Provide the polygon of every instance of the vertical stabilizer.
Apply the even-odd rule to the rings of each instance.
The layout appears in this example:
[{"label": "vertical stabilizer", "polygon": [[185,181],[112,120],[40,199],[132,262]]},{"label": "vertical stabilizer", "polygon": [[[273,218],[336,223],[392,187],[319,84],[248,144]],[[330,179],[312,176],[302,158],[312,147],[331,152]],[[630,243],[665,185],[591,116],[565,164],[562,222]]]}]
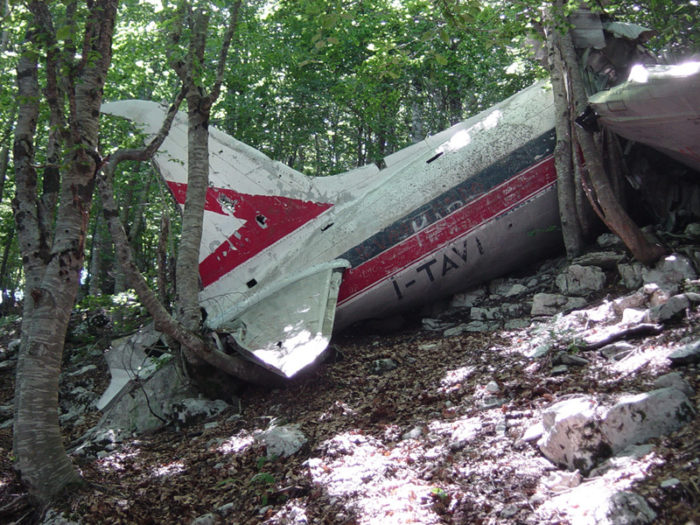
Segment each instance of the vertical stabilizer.
[{"label": "vertical stabilizer", "polygon": [[[210,154],[210,178],[205,209],[203,235],[200,250],[199,267],[203,288],[214,287],[221,278],[333,206],[332,202],[326,202],[307,176],[271,159],[260,152],[214,128],[210,128],[209,146]],[[184,205],[187,188],[187,117],[179,112],[173,122],[170,132],[154,159],[163,177],[179,205]],[[101,109],[104,113],[125,117],[141,127],[147,135],[155,135],[160,129],[168,108],[155,102],[135,100],[106,103]],[[210,290],[208,295],[215,295],[217,290]]]}]

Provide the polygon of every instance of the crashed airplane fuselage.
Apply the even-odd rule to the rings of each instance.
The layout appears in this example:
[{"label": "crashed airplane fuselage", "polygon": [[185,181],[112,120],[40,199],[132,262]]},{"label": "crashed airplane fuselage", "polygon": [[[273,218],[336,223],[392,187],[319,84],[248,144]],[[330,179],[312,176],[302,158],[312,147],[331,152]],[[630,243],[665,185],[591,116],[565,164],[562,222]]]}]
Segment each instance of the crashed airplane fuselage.
[{"label": "crashed airplane fuselage", "polygon": [[[287,377],[313,362],[326,347],[332,330],[344,328],[359,320],[386,316],[439,298],[524,265],[561,243],[553,152],[555,140],[552,94],[547,84],[539,83],[466,121],[387,157],[381,170],[373,164],[340,175],[312,178],[301,174],[217,130],[210,132],[210,185],[207,196],[199,269],[203,286],[200,298],[210,329],[228,332],[252,359]],[[187,120],[180,114],[154,160],[178,203],[184,204],[187,185]],[[106,104],[102,111],[131,119],[149,133],[157,133],[167,108],[150,101],[125,101]]]}]

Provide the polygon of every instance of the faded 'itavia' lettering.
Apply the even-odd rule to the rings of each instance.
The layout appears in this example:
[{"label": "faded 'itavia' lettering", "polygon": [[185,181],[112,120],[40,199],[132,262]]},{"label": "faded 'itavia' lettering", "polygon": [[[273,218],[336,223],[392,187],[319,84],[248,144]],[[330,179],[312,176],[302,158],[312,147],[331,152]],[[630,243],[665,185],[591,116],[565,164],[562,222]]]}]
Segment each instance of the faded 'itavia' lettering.
[{"label": "faded 'itavia' lettering", "polygon": [[465,239],[461,246],[454,246],[437,256],[414,267],[415,276],[406,280],[391,279],[398,300],[403,299],[405,291],[423,280],[427,280],[430,284],[443,277],[452,270],[455,270],[466,264],[468,259],[467,252],[467,240]]}]

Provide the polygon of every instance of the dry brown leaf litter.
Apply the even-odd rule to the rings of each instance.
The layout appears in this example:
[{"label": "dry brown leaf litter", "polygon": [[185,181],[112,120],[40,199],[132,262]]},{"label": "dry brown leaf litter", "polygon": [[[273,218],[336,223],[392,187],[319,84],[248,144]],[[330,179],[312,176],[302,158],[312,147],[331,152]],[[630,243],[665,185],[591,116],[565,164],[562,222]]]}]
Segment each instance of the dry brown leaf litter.
[{"label": "dry brown leaf litter", "polygon": [[[593,351],[584,353],[591,365],[571,368],[565,375],[551,376],[549,359],[529,360],[518,351],[526,337],[524,332],[466,335],[447,339],[417,330],[393,336],[345,335],[334,340],[334,358],[281,390],[248,389],[242,396],[243,413],[237,418],[232,409],[220,416],[214,428],[205,428],[204,423],[177,431],[169,430],[135,438],[100,460],[75,459],[88,484],[59,506],[83,523],[188,523],[199,516],[220,509],[220,523],[359,523],[567,523],[566,514],[556,507],[558,493],[542,489],[560,472],[541,456],[534,445],[519,440],[524,430],[537,421],[541,410],[568,395],[583,393],[603,395],[650,390],[654,378],[667,370],[652,358],[630,372],[610,363]],[[646,464],[613,475],[630,478],[629,487],[644,496],[659,516],[658,523],[700,523],[699,419],[675,433],[657,440]],[[32,519],[11,469],[11,435],[8,428],[0,431],[0,507],[8,507],[3,520]],[[270,458],[253,435],[271,424],[297,423],[310,442],[291,458]],[[660,334],[637,339],[639,356],[673,344],[696,329],[697,311]],[[400,366],[379,376],[369,374],[373,360],[391,358]],[[505,405],[482,409],[490,382],[495,382]],[[695,403],[698,407],[700,384],[698,368],[684,367],[684,375],[696,391]],[[100,416],[96,413],[87,418],[84,428],[66,429],[67,441],[77,438]],[[11,378],[3,377],[0,405],[12,397]]]}]

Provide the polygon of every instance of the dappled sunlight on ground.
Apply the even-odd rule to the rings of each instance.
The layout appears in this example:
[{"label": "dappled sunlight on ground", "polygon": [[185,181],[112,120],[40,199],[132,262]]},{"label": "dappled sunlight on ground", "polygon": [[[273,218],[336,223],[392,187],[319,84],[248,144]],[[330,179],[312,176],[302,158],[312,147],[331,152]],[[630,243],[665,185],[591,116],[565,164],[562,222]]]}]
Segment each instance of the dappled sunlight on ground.
[{"label": "dappled sunlight on ground", "polygon": [[243,451],[254,443],[254,437],[246,431],[242,430],[237,434],[226,439],[217,446],[217,451],[223,454],[236,454]]},{"label": "dappled sunlight on ground", "polygon": [[326,459],[312,458],[306,461],[313,481],[321,485],[331,498],[350,498],[361,523],[375,523],[379,520],[386,520],[390,523],[440,523],[439,519],[432,510],[434,486],[419,478],[414,468],[417,447],[415,443],[400,444],[393,448],[388,447],[375,438],[351,431],[340,434],[320,445]]},{"label": "dappled sunlight on ground", "polygon": [[153,477],[166,477],[185,472],[185,466],[182,461],[176,461],[171,463],[156,467],[151,471]]},{"label": "dappled sunlight on ground", "polygon": [[124,447],[120,450],[111,453],[102,458],[97,460],[96,464],[100,470],[107,471],[120,471],[125,469],[126,464],[134,461],[140,453],[138,446],[127,446],[129,447]]},{"label": "dappled sunlight on ground", "polygon": [[[697,422],[667,438],[654,440],[640,458],[614,458],[611,470],[586,477],[560,469],[542,456],[535,439],[525,439],[527,432],[541,424],[543,411],[559,401],[582,395],[594,396],[603,403],[653,389],[654,378],[669,371],[668,354],[697,332],[695,318],[681,320],[661,334],[629,339],[635,349],[619,360],[605,358],[598,350],[577,345],[585,331],[599,331],[614,319],[607,318],[608,301],[584,311],[535,320],[528,328],[451,337],[416,330],[390,336],[355,335],[335,339],[336,357],[278,391],[250,388],[241,394],[242,413],[236,414],[237,402],[215,419],[176,429],[171,428],[113,445],[113,451],[100,451],[100,457],[74,457],[83,474],[95,487],[77,496],[68,510],[88,523],[189,523],[198,516],[215,511],[217,523],[292,525],[316,524],[481,523],[591,523],[592,505],[616,490],[631,490],[643,494],[657,510],[678,507],[687,514],[700,497],[690,481],[697,480]],[[297,424],[309,442],[291,457],[271,457],[259,436],[271,426]],[[555,357],[562,352],[586,359],[587,364],[554,375]],[[374,361],[392,359],[398,368],[380,373],[373,372]],[[659,484],[675,477],[674,493]],[[698,373],[685,374],[697,391]],[[0,492],[10,482],[0,476]]]},{"label": "dappled sunlight on ground", "polygon": [[612,364],[611,369],[624,375],[635,374],[641,372],[644,368],[648,371],[657,370],[662,370],[667,366],[668,360],[668,356],[677,348],[664,346],[652,346],[637,351],[633,351],[630,355]]}]

